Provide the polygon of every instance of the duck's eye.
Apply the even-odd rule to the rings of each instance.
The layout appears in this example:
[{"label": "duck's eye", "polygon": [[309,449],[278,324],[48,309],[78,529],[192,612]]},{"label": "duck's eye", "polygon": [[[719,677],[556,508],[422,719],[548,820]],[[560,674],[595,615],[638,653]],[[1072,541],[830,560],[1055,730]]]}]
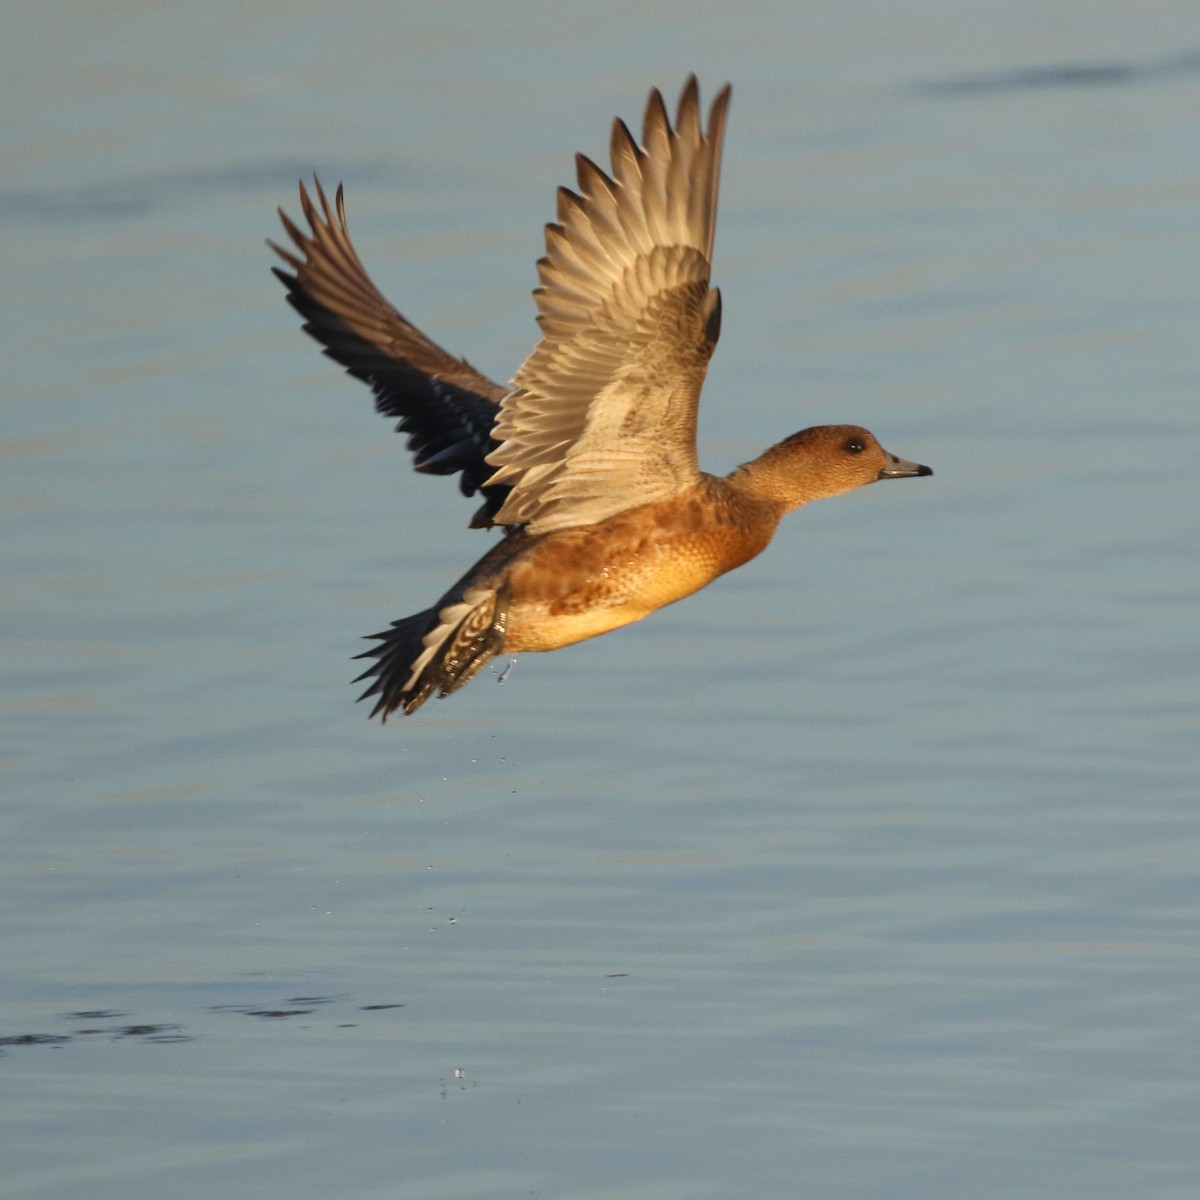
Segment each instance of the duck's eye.
[{"label": "duck's eye", "polygon": [[847,454],[856,455],[862,453],[865,448],[863,441],[857,438],[851,438],[845,444],[845,450]]}]

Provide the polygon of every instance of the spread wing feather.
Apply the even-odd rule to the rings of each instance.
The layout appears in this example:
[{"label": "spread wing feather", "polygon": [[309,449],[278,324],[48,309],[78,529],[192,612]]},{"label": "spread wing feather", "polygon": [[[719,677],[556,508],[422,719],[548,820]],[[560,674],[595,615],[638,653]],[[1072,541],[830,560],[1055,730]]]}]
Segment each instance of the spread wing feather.
[{"label": "spread wing feather", "polygon": [[696,411],[707,364],[719,335],[720,297],[709,285],[722,142],[730,95],[729,86],[717,94],[703,128],[695,76],[684,87],[673,128],[659,91],[652,92],[645,112],[641,147],[620,120],[614,124],[611,142],[612,177],[584,156],[577,156],[578,192],[560,188],[556,223],[546,228],[546,255],[538,264],[541,285],[535,293],[543,339],[515,376],[512,391],[502,399],[493,436],[499,444],[486,457],[496,469],[487,484],[512,488],[495,518],[500,524],[525,524],[532,535],[600,521],[618,512],[679,493],[697,481]]},{"label": "spread wing feather", "polygon": [[370,279],[350,240],[340,185],[332,207],[318,181],[314,181],[317,204],[300,184],[300,204],[309,228],[304,232],[280,210],[281,220],[298,253],[270,243],[294,273],[275,268],[275,273],[287,289],[289,301],[304,320],[304,329],[324,346],[324,352],[373,389],[377,411],[399,419],[398,430],[407,434],[416,470],[438,474],[461,473],[460,486],[466,496],[482,490],[486,502],[471,524],[488,524],[508,494],[507,486],[484,486],[493,471],[484,458],[496,445],[492,432],[506,389],[432,342],[389,304]]}]

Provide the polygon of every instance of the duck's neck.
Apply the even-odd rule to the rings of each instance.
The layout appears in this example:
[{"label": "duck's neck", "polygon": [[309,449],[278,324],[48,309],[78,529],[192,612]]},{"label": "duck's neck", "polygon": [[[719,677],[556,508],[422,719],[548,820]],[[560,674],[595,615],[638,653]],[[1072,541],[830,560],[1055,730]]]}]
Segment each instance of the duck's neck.
[{"label": "duck's neck", "polygon": [[823,494],[818,482],[799,467],[796,450],[790,439],[771,447],[755,459],[737,467],[725,477],[725,481],[734,491],[748,499],[774,508],[779,517]]}]

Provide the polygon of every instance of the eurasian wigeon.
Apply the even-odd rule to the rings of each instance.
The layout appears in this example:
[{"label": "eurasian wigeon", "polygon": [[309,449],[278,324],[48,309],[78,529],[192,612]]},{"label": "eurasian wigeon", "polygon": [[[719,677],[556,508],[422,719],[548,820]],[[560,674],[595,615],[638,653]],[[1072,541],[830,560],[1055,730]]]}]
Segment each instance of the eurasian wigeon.
[{"label": "eurasian wigeon", "polygon": [[930,475],[932,470],[886,452],[869,431],[854,425],[817,426],[797,432],[724,477],[707,474],[697,466],[696,419],[701,386],[720,331],[721,295],[710,283],[721,151],[731,88],[718,92],[703,127],[695,76],[682,91],[673,128],[659,90],[649,94],[640,147],[622,120],[612,126],[610,176],[581,154],[576,159],[579,192],[559,188],[556,223],[547,225],[536,296],[542,339],[506,389],[429,340],[388,303],[370,280],[349,238],[340,185],[333,208],[316,180],[318,208],[301,183],[300,202],[309,233],[279,213],[298,255],[271,243],[295,274],[275,269],[305,327],[332,358],[372,388],[378,412],[398,419],[419,471],[460,475],[461,490],[484,497],[471,525],[501,527],[504,536],[436,604],[373,636],[366,696],[378,696],[371,714],[412,713],[432,695],[458,690],[498,654],[553,650],[618,628],[691,594],[764,550],[785,512],[878,480]]}]

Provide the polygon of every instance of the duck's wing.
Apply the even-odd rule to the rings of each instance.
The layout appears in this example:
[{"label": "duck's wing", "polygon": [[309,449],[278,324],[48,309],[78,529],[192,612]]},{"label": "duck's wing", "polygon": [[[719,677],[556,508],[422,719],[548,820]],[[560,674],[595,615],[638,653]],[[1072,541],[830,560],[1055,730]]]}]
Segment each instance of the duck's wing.
[{"label": "duck's wing", "polygon": [[728,85],[717,94],[703,128],[695,76],[682,91],[674,129],[658,90],[651,92],[645,113],[641,147],[620,120],[614,123],[611,145],[612,177],[581,155],[576,159],[580,193],[559,189],[557,222],[546,227],[547,254],[538,264],[541,285],[535,293],[543,339],[515,376],[492,435],[501,443],[487,458],[497,468],[489,483],[513,488],[496,518],[500,524],[525,524],[533,534],[600,521],[618,512],[679,493],[697,481],[696,410],[707,365],[720,331],[720,296],[709,284],[723,134],[731,91]]},{"label": "duck's wing", "polygon": [[301,182],[300,203],[310,231],[302,231],[280,210],[280,218],[299,255],[270,242],[294,273],[272,268],[287,290],[289,302],[304,319],[304,329],[324,346],[324,352],[373,389],[377,411],[400,420],[396,429],[406,433],[417,471],[439,474],[461,473],[460,486],[466,496],[482,489],[486,502],[471,524],[488,524],[508,494],[507,486],[484,487],[493,470],[484,458],[497,444],[491,433],[506,389],[484,376],[466,361],[452,356],[411,325],[378,291],[362,265],[349,237],[340,185],[332,208],[318,180],[314,182],[319,209]]}]

